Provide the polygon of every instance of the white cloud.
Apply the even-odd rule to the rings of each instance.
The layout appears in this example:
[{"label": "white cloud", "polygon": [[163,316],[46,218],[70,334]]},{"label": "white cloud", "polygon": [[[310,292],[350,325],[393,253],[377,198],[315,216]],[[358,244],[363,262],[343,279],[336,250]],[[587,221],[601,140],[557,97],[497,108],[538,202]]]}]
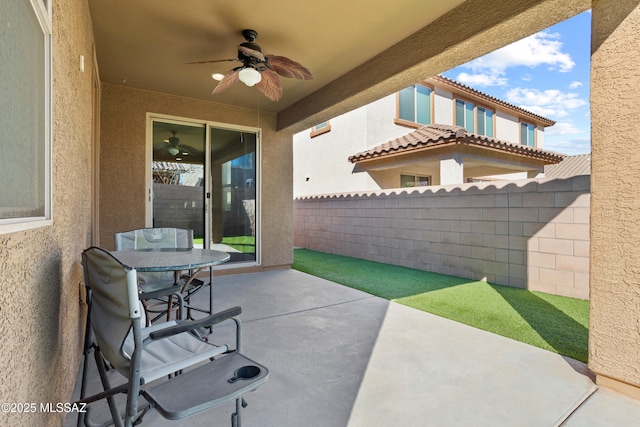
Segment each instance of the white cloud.
[{"label": "white cloud", "polygon": [[591,153],[591,143],[590,139],[580,139],[566,140],[568,139],[553,140],[550,138],[545,138],[545,145],[544,149],[552,151],[569,155],[586,154]]},{"label": "white cloud", "polygon": [[569,110],[573,110],[588,104],[586,100],[580,98],[578,93],[564,93],[559,90],[551,89],[542,91],[535,89],[518,88],[508,90],[505,100],[510,103],[515,104],[522,108],[543,116],[548,117],[562,118],[569,116]]},{"label": "white cloud", "polygon": [[564,122],[558,122],[552,126],[545,129],[545,136],[564,135],[572,135],[579,134],[583,133],[583,131],[575,127],[572,123]]},{"label": "white cloud", "polygon": [[461,72],[456,78],[456,80],[464,84],[474,87],[499,86],[505,86],[508,82],[507,78],[503,77],[497,74],[493,75],[491,74],[470,74],[465,72]]},{"label": "white cloud", "polygon": [[542,31],[497,50],[473,61],[465,65],[477,73],[482,72],[492,74],[503,74],[507,68],[517,66],[527,66],[533,68],[544,64],[550,66],[551,69],[563,72],[568,72],[576,65],[568,53],[562,52],[562,44],[559,40],[559,34]]},{"label": "white cloud", "polygon": [[582,86],[584,84],[581,82],[577,81],[573,81],[569,86],[570,89],[575,89]]},{"label": "white cloud", "polygon": [[526,81],[528,82],[532,80],[533,78],[531,74],[527,73],[528,74],[524,74],[521,78],[521,80]]}]

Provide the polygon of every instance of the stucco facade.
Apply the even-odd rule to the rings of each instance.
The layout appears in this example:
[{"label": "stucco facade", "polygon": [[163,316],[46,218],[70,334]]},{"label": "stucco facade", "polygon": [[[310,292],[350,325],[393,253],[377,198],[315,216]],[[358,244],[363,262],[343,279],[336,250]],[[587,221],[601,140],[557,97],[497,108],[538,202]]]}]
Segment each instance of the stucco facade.
[{"label": "stucco facade", "polygon": [[592,151],[591,267],[591,293],[589,366],[598,374],[598,383],[610,386],[614,385],[640,399],[640,252],[640,200],[638,194],[640,183],[640,152],[636,149],[640,132],[640,124],[633,114],[640,106],[640,41],[640,6],[637,0],[616,1],[593,1],[591,93]]},{"label": "stucco facade", "polygon": [[[87,1],[53,1],[52,49],[53,53],[53,122],[52,126],[53,148],[53,225],[0,236],[0,337],[0,364],[3,375],[0,390],[3,402],[68,402],[74,385],[81,356],[85,307],[82,302],[83,276],[78,254],[91,243],[92,166],[93,62],[93,34]],[[63,415],[38,411],[30,414],[18,413],[0,413],[0,426],[59,426]],[[86,58],[84,74],[78,68],[80,53]]]},{"label": "stucco facade", "polygon": [[[294,134],[294,197],[345,192],[376,190],[402,187],[400,175],[410,175],[428,177],[431,185],[460,184],[469,179],[494,175],[498,179],[524,179],[543,174],[543,163],[536,164],[506,153],[487,153],[483,156],[481,150],[471,153],[462,147],[452,147],[451,153],[438,154],[419,153],[407,154],[403,160],[392,165],[388,162],[352,164],[349,158],[360,152],[393,143],[393,139],[405,137],[420,125],[400,119],[398,93],[382,98],[357,109],[330,119],[330,130],[320,133],[313,128]],[[544,128],[554,122],[502,101],[442,76],[435,76],[422,81],[423,86],[431,90],[429,97],[429,124],[456,125],[456,100],[461,100],[492,112],[490,137],[515,144],[520,144],[520,121],[535,124],[535,147],[544,149]],[[456,156],[461,163],[461,177],[457,172],[452,156]]]},{"label": "stucco facade", "polygon": [[290,137],[285,132],[275,132],[275,115],[257,111],[239,108],[116,85],[104,84],[102,88],[101,121],[100,214],[100,245],[108,249],[114,246],[114,232],[145,227],[145,205],[147,189],[145,179],[147,113],[152,113],[213,122],[258,127],[262,129],[261,217],[261,239],[263,250],[261,268],[267,268],[290,265],[293,260],[292,249],[293,242],[292,210],[291,189],[292,159]]},{"label": "stucco facade", "polygon": [[[83,285],[80,252],[92,243],[92,201],[100,197],[100,237],[107,245],[115,228],[141,226],[142,204],[132,199],[141,195],[139,185],[126,179],[143,172],[125,170],[142,162],[137,146],[143,135],[143,124],[133,124],[117,110],[124,109],[136,115],[153,103],[167,113],[184,116],[197,115],[256,125],[246,112],[216,104],[117,87],[103,86],[101,156],[99,164],[102,180],[114,180],[109,185],[103,182],[99,193],[92,193],[92,154],[94,97],[92,24],[87,0],[54,0],[53,8],[53,226],[0,235],[1,307],[0,322],[3,339],[0,354],[3,377],[0,393],[4,400],[18,402],[69,402],[80,363],[84,320]],[[631,113],[640,109],[640,61],[635,60],[640,51],[640,8],[637,0],[594,0],[593,4],[592,137],[591,303],[590,366],[599,376],[599,382],[620,387],[631,394],[640,390],[640,299],[639,284],[640,208],[635,190],[640,184],[640,154],[632,149],[640,132],[640,124]],[[505,4],[502,0],[470,1],[428,26],[416,36],[399,43],[393,49],[412,53],[375,58],[305,99],[302,103],[275,116],[259,118],[269,152],[263,154],[263,241],[275,244],[263,260],[265,265],[285,265],[292,260],[292,217],[291,134],[385,96],[425,75],[436,74],[517,39],[588,9],[592,3],[584,0],[518,0]],[[66,414],[37,412],[28,414],[0,414],[0,424],[15,426],[61,426]],[[131,136],[135,142],[119,154],[109,152],[108,146]],[[79,70],[79,55],[85,56],[85,72]],[[447,31],[453,19],[460,31]],[[124,163],[118,166],[108,164],[116,160]],[[117,192],[123,200],[113,201]],[[485,19],[476,19],[481,10]],[[125,100],[132,105],[116,104]]]}]

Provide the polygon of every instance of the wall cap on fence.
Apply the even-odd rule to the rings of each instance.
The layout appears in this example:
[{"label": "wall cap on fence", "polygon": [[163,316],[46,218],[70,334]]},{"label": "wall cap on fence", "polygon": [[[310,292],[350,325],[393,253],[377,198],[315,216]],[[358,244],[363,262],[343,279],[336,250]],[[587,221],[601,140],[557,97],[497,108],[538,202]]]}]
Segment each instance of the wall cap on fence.
[{"label": "wall cap on fence", "polygon": [[567,178],[537,178],[509,181],[505,180],[436,186],[430,186],[407,188],[399,188],[379,190],[368,190],[338,193],[331,193],[319,194],[296,197],[293,199],[298,201],[313,200],[360,198],[368,198],[384,196],[397,196],[401,197],[418,194],[441,196],[446,195],[450,196],[454,195],[485,194],[489,192],[499,193],[533,191],[538,191],[531,188],[536,186],[551,187],[555,192],[559,188],[566,187],[568,191],[590,191],[590,175],[584,175]]}]

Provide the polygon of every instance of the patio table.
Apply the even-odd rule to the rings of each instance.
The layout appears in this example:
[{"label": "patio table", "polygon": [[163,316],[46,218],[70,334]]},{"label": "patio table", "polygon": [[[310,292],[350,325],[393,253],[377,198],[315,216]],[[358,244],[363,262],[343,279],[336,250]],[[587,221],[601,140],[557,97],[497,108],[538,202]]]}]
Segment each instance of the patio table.
[{"label": "patio table", "polygon": [[210,292],[209,313],[212,313],[213,305],[213,293],[212,286],[213,272],[212,267],[226,262],[231,258],[228,253],[216,250],[195,248],[156,248],[152,249],[111,251],[111,254],[123,264],[128,267],[137,272],[157,272],[174,271],[177,283],[181,272],[188,270],[196,270],[196,272],[190,275],[189,281],[201,270],[205,268],[209,268],[209,286]]}]

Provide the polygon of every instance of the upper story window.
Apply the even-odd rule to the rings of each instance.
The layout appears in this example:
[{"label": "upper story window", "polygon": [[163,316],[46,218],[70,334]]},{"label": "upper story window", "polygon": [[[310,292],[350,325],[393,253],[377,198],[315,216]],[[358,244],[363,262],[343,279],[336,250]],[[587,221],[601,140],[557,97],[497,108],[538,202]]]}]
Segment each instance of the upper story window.
[{"label": "upper story window", "polygon": [[325,121],[318,124],[313,127],[311,131],[310,136],[312,138],[317,136],[328,132],[331,130],[331,126],[329,121]]},{"label": "upper story window", "polygon": [[432,123],[432,104],[431,99],[432,89],[428,87],[420,85],[413,85],[398,92],[398,121],[406,123],[415,123],[420,125],[424,125]]},{"label": "upper story window", "polygon": [[50,0],[0,0],[0,80],[3,84],[3,92],[0,98],[0,127],[2,131],[0,142],[0,170],[3,178],[0,187],[0,233],[12,232],[51,224],[51,37]]},{"label": "upper story window", "polygon": [[428,186],[430,185],[431,180],[429,176],[424,176],[410,175],[400,174],[400,186],[403,188],[411,187]]},{"label": "upper story window", "polygon": [[535,141],[535,126],[532,124],[521,122],[520,125],[520,144],[534,147],[536,146]]},{"label": "upper story window", "polygon": [[484,107],[477,106],[470,102],[457,99],[455,101],[455,119],[456,125],[463,127],[469,132],[490,137],[494,137],[494,111]]}]

